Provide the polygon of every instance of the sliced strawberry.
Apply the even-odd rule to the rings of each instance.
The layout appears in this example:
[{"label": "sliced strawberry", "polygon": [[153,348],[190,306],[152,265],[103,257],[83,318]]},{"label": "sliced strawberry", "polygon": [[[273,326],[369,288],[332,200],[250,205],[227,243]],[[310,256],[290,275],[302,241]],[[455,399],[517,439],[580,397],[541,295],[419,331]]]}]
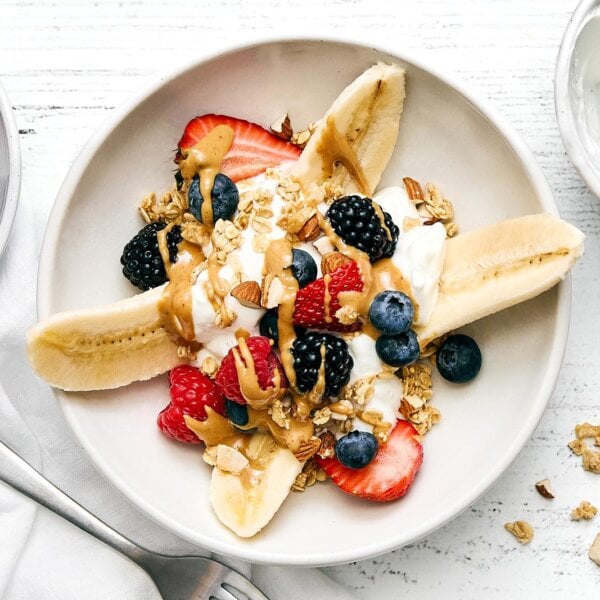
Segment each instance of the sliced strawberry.
[{"label": "sliced strawberry", "polygon": [[315,460],[339,488],[346,492],[372,501],[385,502],[397,499],[406,493],[422,463],[423,457],[423,450],[417,432],[409,422],[400,419],[393,429],[386,443],[381,445],[375,458],[368,466],[358,469],[351,469],[341,464],[335,457],[329,458],[322,458],[316,455]]},{"label": "sliced strawberry", "polygon": [[358,321],[350,325],[343,325],[335,316],[336,312],[340,309],[339,294],[346,291],[363,291],[363,282],[359,268],[355,260],[340,266],[329,274],[329,282],[327,286],[329,298],[328,309],[330,320],[326,320],[326,293],[325,278],[321,277],[298,291],[296,295],[296,300],[293,318],[294,325],[309,328],[325,329],[332,331],[353,331],[360,329],[361,325]]},{"label": "sliced strawberry", "polygon": [[201,116],[197,116],[188,123],[178,144],[179,150],[174,158],[177,163],[181,155],[180,150],[188,148],[194,145],[218,125],[227,125],[233,129],[234,133],[233,143],[221,166],[221,171],[235,182],[262,173],[266,168],[277,166],[287,161],[296,161],[302,150],[294,145],[277,137],[259,125],[248,121],[224,115],[208,114]]}]

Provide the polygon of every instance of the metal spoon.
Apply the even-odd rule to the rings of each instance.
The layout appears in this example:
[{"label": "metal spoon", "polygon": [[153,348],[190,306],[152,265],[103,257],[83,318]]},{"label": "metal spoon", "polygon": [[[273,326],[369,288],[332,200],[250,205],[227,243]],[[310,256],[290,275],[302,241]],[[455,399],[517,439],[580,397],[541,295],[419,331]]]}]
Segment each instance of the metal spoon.
[{"label": "metal spoon", "polygon": [[214,560],[201,557],[187,556],[169,556],[149,551],[135,544],[108,526],[51,483],[0,440],[0,480],[57,514],[127,557],[144,569],[154,582],[164,600],[240,600],[244,598],[251,600],[269,600],[264,594],[244,577],[230,568]]}]

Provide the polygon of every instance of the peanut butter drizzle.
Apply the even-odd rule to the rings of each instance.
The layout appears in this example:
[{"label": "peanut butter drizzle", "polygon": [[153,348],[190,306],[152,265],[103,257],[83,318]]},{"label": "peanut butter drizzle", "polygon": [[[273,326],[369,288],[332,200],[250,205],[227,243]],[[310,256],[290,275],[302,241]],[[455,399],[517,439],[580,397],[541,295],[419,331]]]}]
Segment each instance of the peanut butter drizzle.
[{"label": "peanut butter drizzle", "polygon": [[331,323],[333,319],[332,318],[330,313],[330,309],[331,295],[329,288],[329,284],[331,280],[331,274],[325,274],[323,278],[324,282],[324,319],[326,323]]},{"label": "peanut butter drizzle", "polygon": [[233,354],[241,392],[250,407],[261,410],[265,410],[277,399],[281,399],[285,392],[285,388],[281,388],[281,377],[279,369],[275,369],[272,379],[272,385],[264,389],[260,386],[257,375],[253,358],[244,338],[241,337],[237,339],[238,343],[238,348],[233,348]]},{"label": "peanut butter drizzle", "polygon": [[289,429],[282,427],[273,421],[270,415],[265,411],[248,408],[248,413],[249,419],[248,424],[239,429],[247,430],[256,428],[270,433],[278,445],[289,448],[293,452],[297,452],[302,442],[308,440],[313,436],[314,428],[312,421],[302,421],[295,419],[290,419],[289,424]]},{"label": "peanut butter drizzle", "polygon": [[291,349],[296,336],[293,324],[293,317],[295,306],[296,293],[298,289],[298,283],[291,271],[293,245],[284,237],[270,242],[265,254],[263,273],[277,276],[283,284],[284,292],[278,307],[278,346],[283,367],[292,389],[294,389],[296,380]]},{"label": "peanut butter drizzle", "polygon": [[161,319],[169,335],[176,343],[195,344],[195,334],[192,313],[192,287],[195,278],[194,269],[206,259],[202,249],[191,243],[183,241],[178,245],[178,255],[176,263],[170,264],[167,237],[175,223],[171,223],[166,227],[157,233],[157,238],[161,255],[169,281],[162,294],[158,306]]},{"label": "peanut butter drizzle", "polygon": [[336,165],[340,163],[345,167],[350,175],[356,183],[360,191],[366,195],[370,194],[371,190],[365,174],[362,168],[354,150],[346,137],[338,132],[333,115],[330,115],[327,119],[327,126],[323,129],[323,133],[317,150],[323,159],[323,164],[326,165],[325,173],[325,177],[332,177]]},{"label": "peanut butter drizzle", "polygon": [[237,316],[228,309],[225,302],[225,298],[229,292],[229,288],[225,281],[220,278],[220,270],[222,266],[218,262],[216,250],[213,248],[208,258],[207,265],[208,280],[205,284],[205,288],[206,296],[212,307],[216,315],[219,314],[220,318],[217,325],[223,328],[229,327],[234,321]]},{"label": "peanut butter drizzle", "polygon": [[200,183],[200,190],[203,200],[201,210],[202,222],[209,227],[214,226],[213,217],[212,200],[211,196],[215,177],[220,171],[221,163],[233,143],[234,133],[233,129],[226,125],[219,125],[214,128],[203,138],[190,148],[182,150],[182,158],[179,162],[180,172],[185,181],[189,183],[195,175],[199,175]]},{"label": "peanut butter drizzle", "polygon": [[185,415],[185,424],[208,446],[214,446],[220,444],[225,444],[239,449],[247,444],[252,430],[256,429],[270,433],[277,444],[280,446],[289,448],[292,452],[297,452],[302,442],[310,439],[314,431],[314,427],[311,421],[302,422],[298,420],[291,420],[289,429],[284,428],[275,423],[267,412],[263,410],[258,410],[248,407],[248,423],[243,426],[234,427],[229,419],[217,413],[209,407],[206,407],[207,418],[203,422]]}]

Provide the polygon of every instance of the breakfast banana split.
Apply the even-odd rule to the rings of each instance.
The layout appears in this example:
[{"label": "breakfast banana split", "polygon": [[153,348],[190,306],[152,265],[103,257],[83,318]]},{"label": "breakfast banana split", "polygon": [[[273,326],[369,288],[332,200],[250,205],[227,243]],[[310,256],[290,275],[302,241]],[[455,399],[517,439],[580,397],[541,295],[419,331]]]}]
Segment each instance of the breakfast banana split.
[{"label": "breakfast banana split", "polygon": [[407,176],[384,189],[376,189],[396,144],[405,95],[405,71],[397,65],[373,65],[346,88],[317,123],[294,135],[287,115],[270,129],[229,116],[208,114],[190,120],[179,143],[173,187],[159,199],[151,193],[139,207],[146,224],[125,246],[121,260],[124,275],[144,293],[106,306],[55,314],[28,331],[29,358],[40,376],[55,387],[70,391],[110,389],[169,373],[170,401],[156,421],[163,433],[180,443],[205,444],[203,459],[213,467],[209,499],[219,520],[239,536],[252,537],[269,522],[290,492],[328,478],[343,491],[368,500],[384,502],[402,497],[410,487],[423,460],[422,437],[441,416],[430,403],[433,363],[448,382],[467,383],[479,373],[483,358],[475,339],[451,332],[466,324],[536,296],[558,283],[583,252],[583,234],[559,218],[543,213],[513,219],[458,235],[451,202],[433,184],[423,184]]}]

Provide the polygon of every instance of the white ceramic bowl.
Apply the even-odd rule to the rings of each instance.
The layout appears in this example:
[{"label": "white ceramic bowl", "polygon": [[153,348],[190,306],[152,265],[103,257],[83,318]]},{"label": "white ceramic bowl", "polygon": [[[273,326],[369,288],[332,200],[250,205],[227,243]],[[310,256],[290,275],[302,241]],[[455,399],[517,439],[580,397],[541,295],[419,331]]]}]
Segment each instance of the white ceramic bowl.
[{"label": "white ceramic bowl", "polygon": [[[166,190],[173,173],[172,152],[187,121],[196,114],[221,111],[267,125],[287,110],[297,128],[320,117],[340,91],[368,66],[380,60],[399,62],[407,67],[407,98],[398,145],[381,185],[398,184],[404,175],[436,182],[453,202],[462,231],[507,218],[543,210],[556,213],[553,197],[535,161],[510,126],[457,85],[403,55],[348,43],[318,40],[291,40],[262,43],[216,55],[168,78],[115,115],[83,150],[67,177],[57,199],[46,233],[39,276],[39,316],[43,318],[56,311],[108,302],[131,295],[134,290],[120,273],[119,257],[123,246],[141,226],[135,207],[146,192]],[[290,496],[266,530],[252,540],[239,540],[213,517],[208,500],[209,471],[198,450],[171,442],[156,429],[155,417],[168,401],[166,376],[110,392],[57,394],[70,426],[97,466],[134,504],[165,527],[213,551],[256,562],[299,565],[320,565],[353,561],[382,553],[416,540],[449,521],[477,499],[510,464],[534,430],[550,396],[560,365],[567,335],[570,296],[569,287],[564,284],[534,300],[468,327],[483,348],[484,366],[476,381],[466,386],[452,386],[435,377],[435,403],[444,417],[424,441],[425,462],[409,494],[400,501],[382,505],[354,499],[327,483]]]},{"label": "white ceramic bowl", "polygon": [[558,56],[555,77],[555,101],[558,124],[568,155],[583,179],[596,196],[600,197],[600,0],[582,0],[575,11],[565,31]]},{"label": "white ceramic bowl", "polygon": [[0,84],[0,258],[6,246],[16,212],[20,188],[21,168],[20,147],[17,127],[9,98]]}]

